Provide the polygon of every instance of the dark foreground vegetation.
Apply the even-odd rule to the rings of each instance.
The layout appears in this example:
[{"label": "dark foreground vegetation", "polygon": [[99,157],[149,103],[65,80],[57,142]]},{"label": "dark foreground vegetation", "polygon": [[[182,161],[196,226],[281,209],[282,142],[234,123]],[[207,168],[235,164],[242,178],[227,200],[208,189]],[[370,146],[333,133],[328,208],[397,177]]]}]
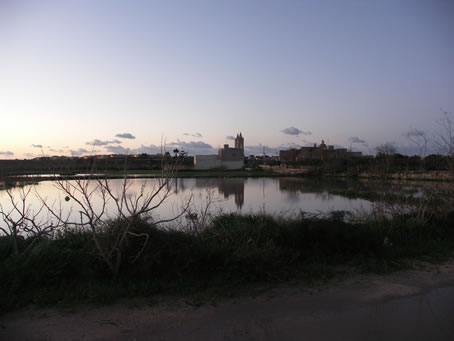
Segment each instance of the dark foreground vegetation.
[{"label": "dark foreground vegetation", "polygon": [[[115,280],[97,253],[90,232],[68,229],[57,234],[54,238],[44,237],[35,242],[32,248],[26,248],[32,240],[19,238],[18,253],[13,251],[11,242],[8,237],[0,237],[0,308],[2,313],[30,304],[45,305],[65,304],[73,302],[107,303],[119,298],[160,294],[190,295],[197,293],[208,293],[216,295],[228,295],[255,284],[276,284],[283,281],[298,280],[308,282],[325,280],[344,271],[371,272],[386,272],[409,266],[413,260],[440,261],[452,256],[454,248],[454,212],[434,215],[403,214],[393,218],[353,217],[344,212],[335,212],[323,217],[302,215],[292,218],[273,217],[261,214],[241,216],[234,214],[219,215],[205,228],[198,233],[156,228],[152,223],[142,220],[135,221],[130,231],[138,235],[145,234],[149,236],[147,244],[140,238],[130,240],[126,246],[120,270]],[[122,221],[114,221],[107,224],[100,235],[101,242],[110,243]]]}]

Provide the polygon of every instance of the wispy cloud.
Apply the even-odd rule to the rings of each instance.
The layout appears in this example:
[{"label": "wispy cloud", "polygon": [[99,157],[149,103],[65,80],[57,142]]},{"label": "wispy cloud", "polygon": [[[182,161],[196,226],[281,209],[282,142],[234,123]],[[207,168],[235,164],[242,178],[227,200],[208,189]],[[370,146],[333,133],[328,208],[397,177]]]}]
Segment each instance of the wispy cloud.
[{"label": "wispy cloud", "polygon": [[131,154],[131,149],[129,148],[125,148],[121,146],[117,146],[109,145],[104,148],[109,152],[115,154]]},{"label": "wispy cloud", "polygon": [[279,146],[275,148],[279,150],[294,149],[299,149],[303,146],[302,145],[294,143],[286,143],[288,144],[279,145]]},{"label": "wispy cloud", "polygon": [[182,141],[178,141],[176,142],[171,142],[167,144],[167,147],[174,148],[178,148],[185,151],[189,154],[191,155],[200,154],[214,154],[218,151],[211,146],[211,145],[206,143],[202,141],[194,141],[188,142]]},{"label": "wispy cloud", "polygon": [[199,138],[203,137],[201,133],[193,133],[195,134],[189,133],[184,133],[185,136],[189,136]]},{"label": "wispy cloud", "polygon": [[226,136],[227,141],[228,140],[233,140],[231,141],[235,140],[235,137],[233,136]]},{"label": "wispy cloud", "polygon": [[13,156],[14,154],[13,152],[7,151],[0,151],[0,155],[5,156]]},{"label": "wispy cloud", "polygon": [[147,146],[142,144],[139,148],[135,148],[134,151],[134,153],[139,154],[144,153],[152,155],[159,154],[160,154],[162,153],[160,152],[165,150],[161,149],[161,146],[154,145],[152,144]]},{"label": "wispy cloud", "polygon": [[[91,152],[83,148],[80,148],[76,150],[69,150],[69,153],[73,156],[78,156],[86,154],[90,154]],[[97,151],[92,151],[95,152]]]},{"label": "wispy cloud", "polygon": [[425,137],[426,135],[426,133],[424,131],[416,129],[412,129],[405,133],[406,138],[407,137]]},{"label": "wispy cloud", "polygon": [[283,133],[287,135],[298,136],[302,134],[305,135],[312,135],[312,132],[310,131],[304,131],[298,128],[292,126],[287,128],[286,128],[280,131]]},{"label": "wispy cloud", "polygon": [[37,148],[42,148],[44,147],[40,144],[32,144],[32,147]]},{"label": "wispy cloud", "polygon": [[177,147],[180,151],[185,150],[189,155],[204,154],[214,154],[218,151],[210,145],[202,141],[192,141],[188,142],[184,141],[176,141],[168,143],[164,146],[160,146],[152,144],[148,145],[142,145],[137,148],[125,148],[121,146],[106,146],[105,149],[111,153],[118,154],[139,154],[144,153],[152,155],[167,151],[171,152]]},{"label": "wispy cloud", "polygon": [[86,145],[97,146],[105,146],[111,144],[119,144],[122,142],[116,139],[112,140],[108,140],[104,141],[97,139],[92,140],[94,141],[89,141],[85,143]]},{"label": "wispy cloud", "polygon": [[115,135],[115,137],[121,138],[124,139],[133,139],[137,138],[130,133],[120,133]]},{"label": "wispy cloud", "polygon": [[354,136],[349,138],[349,142],[352,144],[363,144],[367,145],[367,142],[364,140],[358,137]]}]

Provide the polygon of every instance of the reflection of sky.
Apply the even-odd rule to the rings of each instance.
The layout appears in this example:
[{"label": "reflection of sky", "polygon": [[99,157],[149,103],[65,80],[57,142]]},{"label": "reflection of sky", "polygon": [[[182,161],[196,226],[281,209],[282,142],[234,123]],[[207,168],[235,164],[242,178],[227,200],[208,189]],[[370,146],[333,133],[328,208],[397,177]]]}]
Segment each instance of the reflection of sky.
[{"label": "reflection of sky", "polygon": [[[418,196],[425,190],[432,190],[454,186],[454,184],[443,184],[428,182],[400,185],[395,182],[390,182],[385,185],[371,181],[321,181],[314,179],[288,178],[197,178],[182,178],[173,183],[171,187],[172,194],[168,200],[152,214],[154,218],[167,218],[177,215],[192,195],[194,207],[200,209],[205,205],[209,189],[213,194],[213,200],[212,211],[251,213],[252,212],[264,212],[272,214],[286,214],[290,215],[302,211],[311,213],[328,212],[334,210],[369,210],[371,206],[368,201],[359,199],[352,200],[338,195],[328,194],[328,190],[339,190],[352,189],[362,191],[376,191],[411,194]],[[79,208],[75,206],[73,200],[67,202],[61,199],[65,198],[50,181],[44,181],[32,186],[34,190],[30,193],[28,202],[31,206],[31,211],[39,209],[40,201],[35,195],[35,191],[47,200],[48,204],[62,205],[62,209],[66,213],[73,208],[73,218],[79,218]],[[141,186],[145,185],[146,191],[151,191],[153,187],[157,183],[157,179],[130,179],[130,195],[140,192]],[[0,203],[6,208],[10,207],[8,198],[5,191],[0,191]],[[122,180],[117,179],[109,181],[116,194],[120,191]],[[95,192],[93,199],[95,211],[100,212],[101,201]],[[115,210],[113,201],[108,201],[107,212],[113,214]],[[17,193],[19,189],[15,188],[13,192]]]},{"label": "reflection of sky", "polygon": [[[301,211],[313,213],[326,212],[334,210],[357,210],[362,208],[367,210],[370,206],[366,200],[351,200],[335,195],[326,195],[326,191],[318,190],[313,188],[307,189],[303,183],[295,190],[283,190],[279,185],[280,178],[251,178],[247,179],[237,178],[212,178],[210,179],[179,179],[171,186],[172,196],[153,213],[155,218],[167,218],[177,215],[191,196],[195,207],[200,207],[206,202],[207,194],[206,189],[214,190],[213,204],[211,209],[215,212],[221,209],[225,212],[240,212],[244,213],[263,212],[274,214],[292,214]],[[67,202],[61,199],[64,197],[56,188],[52,182],[43,181],[33,187],[50,204],[55,203],[57,206],[60,202],[65,213],[72,209],[73,213],[72,218],[79,218],[78,209],[73,200]],[[156,184],[157,179],[131,179],[131,184],[128,193],[132,196],[140,191],[141,186],[145,184],[147,190],[151,191]],[[32,190],[28,199],[32,209],[38,209],[40,202]],[[110,182],[114,192],[119,193],[121,189],[122,180],[115,179]],[[95,192],[93,199],[95,211],[100,212],[102,200]],[[8,199],[4,191],[0,191],[0,203],[8,208]],[[107,214],[113,214],[115,210],[114,202],[110,200],[107,206]]]}]

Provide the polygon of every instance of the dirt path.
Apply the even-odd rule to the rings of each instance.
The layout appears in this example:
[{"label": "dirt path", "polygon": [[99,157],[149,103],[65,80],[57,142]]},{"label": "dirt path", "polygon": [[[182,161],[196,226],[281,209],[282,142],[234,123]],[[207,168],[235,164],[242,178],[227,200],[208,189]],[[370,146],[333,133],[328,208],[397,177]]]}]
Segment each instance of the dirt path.
[{"label": "dirt path", "polygon": [[167,299],[153,303],[149,299],[132,300],[108,307],[90,308],[80,306],[68,311],[52,309],[29,309],[0,317],[0,340],[216,340],[454,340],[454,262],[444,265],[426,270],[402,272],[384,276],[358,276],[337,284],[333,283],[317,289],[280,288],[272,291],[263,296],[220,300],[200,306],[183,300]]}]

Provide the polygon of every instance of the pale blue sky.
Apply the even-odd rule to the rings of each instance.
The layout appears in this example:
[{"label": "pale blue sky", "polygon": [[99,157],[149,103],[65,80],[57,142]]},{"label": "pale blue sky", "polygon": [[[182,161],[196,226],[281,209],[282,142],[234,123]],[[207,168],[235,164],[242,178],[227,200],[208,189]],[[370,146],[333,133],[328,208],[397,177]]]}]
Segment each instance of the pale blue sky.
[{"label": "pale blue sky", "polygon": [[[441,109],[454,112],[454,0],[303,1],[95,1],[42,1],[0,0],[0,112],[2,131],[0,135],[0,157],[19,158],[45,153],[50,155],[94,150],[104,154],[110,151],[154,151],[163,138],[170,147],[181,146],[194,153],[209,152],[227,142],[226,137],[242,131],[249,151],[256,153],[268,145],[271,151],[290,144],[303,145],[325,139],[328,143],[349,147],[352,136],[366,141],[369,149],[386,141],[394,142],[403,153],[410,150],[404,134],[414,128],[434,132]],[[131,133],[136,139],[115,138],[118,133]],[[354,148],[367,151],[365,144],[355,143]],[[99,139],[95,147],[86,143]]]}]

